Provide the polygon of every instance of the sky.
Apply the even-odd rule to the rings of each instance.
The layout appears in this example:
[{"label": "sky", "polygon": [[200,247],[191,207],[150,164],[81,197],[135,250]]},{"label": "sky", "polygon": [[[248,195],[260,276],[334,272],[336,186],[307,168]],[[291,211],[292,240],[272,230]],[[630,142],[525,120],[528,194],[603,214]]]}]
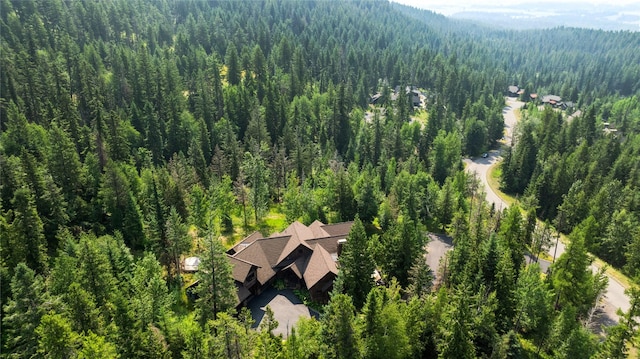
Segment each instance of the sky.
[{"label": "sky", "polygon": [[[391,0],[391,1],[419,8],[426,9],[441,13],[445,15],[450,15],[454,12],[460,11],[467,7],[476,9],[484,6],[494,9],[503,6],[507,6],[516,4],[531,3],[531,0],[512,0],[508,1],[504,0],[499,1],[481,0]],[[541,3],[547,2],[552,3],[587,3],[597,5],[620,6],[638,4],[638,0],[564,0],[550,1],[537,1]]]},{"label": "sky", "polygon": [[501,27],[517,29],[548,28],[563,26],[609,30],[621,30],[640,31],[640,0],[515,0],[390,0],[390,1],[433,11],[446,16],[475,21]]},{"label": "sky", "polygon": [[[392,1],[420,8],[428,9],[429,7],[436,6],[440,7],[443,6],[467,6],[478,7],[485,5],[488,7],[497,7],[503,5],[509,5],[526,3],[530,3],[530,0],[493,1],[487,0],[406,0],[392,0]],[[558,1],[537,1],[540,3],[549,2],[558,3],[587,3],[601,5],[605,4],[608,5],[624,5],[637,4],[639,0],[562,0]]]}]

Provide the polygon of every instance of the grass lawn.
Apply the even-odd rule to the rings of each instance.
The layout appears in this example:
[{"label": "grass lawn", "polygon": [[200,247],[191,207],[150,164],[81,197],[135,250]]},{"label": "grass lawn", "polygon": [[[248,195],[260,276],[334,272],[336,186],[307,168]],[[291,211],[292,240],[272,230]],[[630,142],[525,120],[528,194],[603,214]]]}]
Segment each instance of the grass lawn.
[{"label": "grass lawn", "polygon": [[500,178],[502,174],[500,163],[494,163],[489,170],[489,174],[487,180],[489,185],[494,192],[504,201],[509,205],[511,205],[517,201],[516,198],[505,193],[500,190]]},{"label": "grass lawn", "polygon": [[247,207],[247,228],[244,227],[244,215],[241,209],[232,215],[233,229],[233,233],[228,233],[224,235],[225,245],[230,248],[247,236],[255,231],[259,231],[262,235],[267,236],[271,235],[272,233],[279,232],[285,229],[288,224],[286,220],[286,216],[280,212],[278,204],[270,207],[268,213],[256,225],[255,220],[252,212]]},{"label": "grass lawn", "polygon": [[428,120],[428,113],[425,109],[420,109],[415,112],[413,116],[411,116],[411,119],[420,123],[423,128],[426,124]]}]

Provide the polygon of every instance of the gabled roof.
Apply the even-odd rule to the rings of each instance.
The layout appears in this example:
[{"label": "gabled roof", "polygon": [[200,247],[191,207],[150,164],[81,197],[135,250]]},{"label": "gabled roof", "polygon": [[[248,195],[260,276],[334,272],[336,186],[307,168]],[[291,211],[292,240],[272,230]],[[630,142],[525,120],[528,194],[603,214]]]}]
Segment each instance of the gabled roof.
[{"label": "gabled roof", "polygon": [[337,236],[342,235],[346,237],[348,235],[353,224],[353,221],[348,221],[350,222],[345,222],[333,224],[325,225],[322,226],[322,229],[326,232],[331,236]]},{"label": "gabled roof", "polygon": [[[354,222],[347,222],[329,225],[316,221],[308,227],[296,221],[280,233],[276,233],[264,239],[259,232],[255,232],[241,242],[228,252],[233,266],[233,275],[235,280],[241,283],[245,281],[252,268],[256,268],[258,282],[263,285],[273,278],[279,270],[290,269],[298,278],[303,279],[308,288],[312,287],[328,275],[337,275],[338,270],[335,261],[337,257],[338,240],[343,239],[347,236]],[[305,249],[300,253],[295,253],[295,257],[290,255],[300,249]]]},{"label": "gabled roof", "polygon": [[324,278],[327,274],[331,273],[337,276],[338,272],[336,264],[329,253],[325,249],[320,246],[316,246],[310,258],[303,275],[307,288],[311,288]]},{"label": "gabled roof", "polygon": [[307,243],[311,245],[314,249],[318,245],[322,247],[330,254],[337,254],[338,250],[338,241],[345,238],[345,235],[336,235],[338,236],[333,236],[309,240]]},{"label": "gabled roof", "polygon": [[240,251],[245,248],[252,243],[259,239],[263,238],[263,236],[260,232],[256,231],[255,231],[240,242],[235,245],[232,249],[227,252],[231,254],[232,254]]},{"label": "gabled roof", "polygon": [[298,221],[295,221],[288,226],[281,234],[283,235],[286,234],[294,236],[301,241],[305,241],[314,237],[313,231],[308,227]]},{"label": "gabled roof", "polygon": [[305,272],[306,266],[308,263],[308,258],[306,257],[301,257],[282,269],[283,270],[290,269],[299,279],[303,279],[303,273]]},{"label": "gabled roof", "polygon": [[317,220],[316,220],[308,227],[312,232],[315,238],[317,238],[329,236],[329,232],[328,234],[324,229],[326,225],[321,222]]},{"label": "gabled roof", "polygon": [[262,243],[264,239],[259,240],[252,243],[237,253],[233,255],[233,257],[254,264],[259,267],[257,271],[257,278],[260,284],[264,284],[270,280],[276,273],[273,267],[275,266],[273,257],[279,254],[277,251],[278,246],[279,242],[283,242],[281,238],[274,238],[269,241],[266,246]]},{"label": "gabled roof", "polygon": [[290,237],[280,255],[278,259],[277,263],[280,263],[284,260],[299,247],[302,246],[311,249],[311,247],[305,242],[308,240],[314,238],[313,233],[310,229],[299,222],[295,221],[280,234],[285,235],[289,235]]},{"label": "gabled roof", "polygon": [[547,103],[556,102],[561,102],[562,98],[560,96],[554,95],[546,95],[542,97],[542,102]]},{"label": "gabled roof", "polygon": [[253,267],[259,268],[261,267],[257,265],[237,257],[229,256],[229,260],[232,266],[232,274],[234,279],[239,282],[244,283],[248,275]]}]

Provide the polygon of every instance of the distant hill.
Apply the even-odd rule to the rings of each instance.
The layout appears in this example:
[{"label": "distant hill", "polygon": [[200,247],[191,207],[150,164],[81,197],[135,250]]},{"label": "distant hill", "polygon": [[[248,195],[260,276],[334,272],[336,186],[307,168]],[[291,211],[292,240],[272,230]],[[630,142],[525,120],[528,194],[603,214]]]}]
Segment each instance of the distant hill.
[{"label": "distant hill", "polygon": [[640,4],[620,5],[613,4],[597,5],[586,3],[563,3],[531,2],[524,4],[512,4],[497,6],[476,5],[439,7],[431,4],[423,6],[437,13],[443,13],[452,19],[469,20],[494,27],[520,30],[529,29],[546,29],[558,27],[569,27],[615,31],[640,31]]}]

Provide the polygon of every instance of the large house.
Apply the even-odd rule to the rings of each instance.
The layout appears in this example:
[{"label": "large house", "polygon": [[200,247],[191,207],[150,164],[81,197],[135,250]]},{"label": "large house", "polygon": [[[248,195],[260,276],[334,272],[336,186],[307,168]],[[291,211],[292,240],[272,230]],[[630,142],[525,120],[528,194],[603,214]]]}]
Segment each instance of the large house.
[{"label": "large house", "polygon": [[341,247],[350,231],[353,221],[327,225],[317,221],[308,226],[296,221],[280,233],[275,233],[268,237],[264,237],[259,232],[255,232],[230,249],[227,253],[233,268],[233,275],[237,288],[238,306],[245,304],[255,295],[259,294],[276,280],[282,280],[288,287],[307,289],[312,299],[321,302],[326,302],[338,272],[337,260]]}]

